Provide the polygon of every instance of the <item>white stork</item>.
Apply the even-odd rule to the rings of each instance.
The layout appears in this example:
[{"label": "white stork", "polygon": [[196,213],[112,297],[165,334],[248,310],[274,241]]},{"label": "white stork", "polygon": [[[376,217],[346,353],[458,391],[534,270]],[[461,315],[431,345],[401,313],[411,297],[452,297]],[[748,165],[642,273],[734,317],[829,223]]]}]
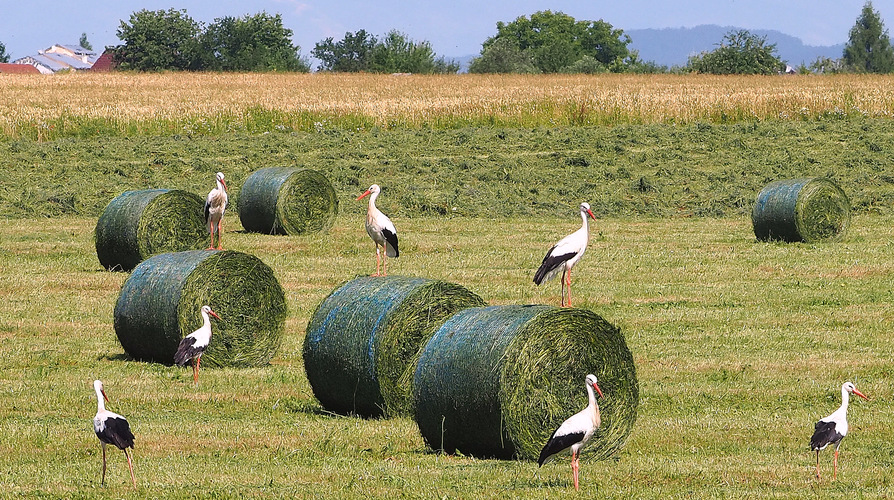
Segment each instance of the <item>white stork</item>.
[{"label": "white stork", "polygon": [[222,219],[228,202],[227,186],[224,180],[224,175],[221,171],[216,174],[216,187],[209,192],[205,201],[204,210],[205,223],[209,225],[209,231],[211,235],[211,242],[208,250],[215,249],[214,244],[214,235],[217,234],[217,250],[221,250]]},{"label": "white stork", "polygon": [[191,359],[193,363],[194,373],[194,383],[198,385],[198,375],[200,360],[203,353],[209,345],[212,333],[211,326],[210,315],[220,320],[220,318],[207,304],[201,307],[201,313],[203,320],[202,326],[187,336],[182,339],[175,354],[174,359],[175,363],[179,366],[185,366]]},{"label": "white stork", "polygon": [[810,442],[811,449],[816,451],[816,478],[820,479],[819,460],[819,452],[831,444],[835,444],[834,457],[833,481],[836,477],[839,451],[842,439],[848,434],[847,412],[850,394],[852,393],[864,399],[869,399],[857,389],[853,383],[846,382],[841,386],[842,404],[838,409],[828,416],[818,421],[815,425],[815,431]]},{"label": "white stork", "polygon": [[134,488],[136,486],[131,457],[127,450],[134,447],[134,436],[131,431],[127,420],[122,416],[105,409],[104,401],[108,400],[104,390],[102,381],[96,379],[93,383],[98,402],[98,411],[93,420],[94,430],[102,445],[102,451],[103,463],[101,484],[104,484],[106,472],[106,444],[114,445],[123,451],[127,459]]},{"label": "white stork", "polygon": [[359,200],[369,195],[368,208],[367,216],[365,225],[367,233],[374,242],[376,246],[376,252],[377,264],[376,273],[372,276],[379,276],[380,258],[380,245],[384,250],[384,255],[381,256],[381,276],[387,276],[387,257],[398,258],[399,256],[397,232],[391,220],[375,206],[375,202],[380,192],[380,187],[374,183],[371,187],[356,199]]},{"label": "white stork", "polygon": [[600,411],[595,397],[594,390],[602,397],[602,392],[598,386],[596,376],[590,373],[586,377],[586,387],[588,394],[589,402],[587,407],[564,421],[552,435],[541,451],[537,466],[541,466],[554,456],[570,448],[572,455],[571,463],[575,490],[579,489],[578,475],[579,471],[579,457],[581,449],[585,446],[601,424]]},{"label": "white stork", "polygon": [[[582,219],[582,228],[563,238],[548,251],[543,260],[533,279],[534,283],[538,285],[545,281],[549,281],[562,271],[562,292],[561,305],[571,307],[571,270],[584,254],[588,245],[589,233],[587,216],[596,219],[588,203],[580,203],[580,212]],[[567,303],[565,299],[567,287]]]}]

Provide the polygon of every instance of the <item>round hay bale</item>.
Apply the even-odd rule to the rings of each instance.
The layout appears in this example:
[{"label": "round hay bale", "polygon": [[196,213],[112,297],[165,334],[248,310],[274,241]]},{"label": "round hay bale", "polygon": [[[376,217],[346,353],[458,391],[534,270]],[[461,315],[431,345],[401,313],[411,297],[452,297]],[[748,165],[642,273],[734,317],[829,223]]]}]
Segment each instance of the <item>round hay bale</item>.
[{"label": "round hay bale", "polygon": [[305,369],[314,394],[325,409],[339,413],[351,413],[371,417],[383,415],[411,414],[411,386],[418,351],[446,319],[460,309],[484,305],[481,298],[461,286],[443,281],[395,276],[381,277],[360,277],[346,283],[334,291],[320,303],[309,322],[303,348]]},{"label": "round hay bale", "polygon": [[602,418],[601,426],[587,448],[588,456],[602,459],[610,456],[622,447],[634,425],[639,400],[638,383],[632,356],[620,331],[595,313],[586,310],[536,305],[510,305],[467,309],[456,313],[433,335],[420,354],[414,381],[415,418],[425,442],[433,449],[484,457],[536,459],[553,431],[567,418],[586,406],[585,375],[595,373],[605,397],[598,399]]},{"label": "round hay bale", "polygon": [[95,246],[100,263],[108,270],[129,271],[142,261],[155,254],[203,248],[206,242],[208,231],[204,224],[203,213],[204,200],[192,193],[180,190],[154,189],[124,192],[109,203],[98,220],[95,230]]},{"label": "round hay bale", "polygon": [[196,250],[156,255],[139,264],[123,285],[114,310],[114,327],[118,338],[126,353],[136,359],[171,364],[180,340],[202,325],[201,305],[210,305],[222,319],[212,324],[212,339],[202,358],[202,366],[259,366],[267,364],[281,344],[286,314],[285,295],[271,268],[255,256],[235,251],[217,251]]},{"label": "round hay bale", "polygon": [[269,234],[302,234],[307,232],[328,230],[333,224],[338,211],[338,200],[334,189],[328,179],[316,170],[285,167],[271,167],[258,170],[247,178],[240,191],[238,201],[238,210],[241,223],[247,231]]},{"label": "round hay bale", "polygon": [[773,182],[765,186],[757,196],[752,213],[752,219],[755,235],[760,240],[781,240],[791,242],[801,241],[808,242],[839,239],[845,235],[850,219],[850,205],[848,197],[838,185],[826,178],[801,178]]}]

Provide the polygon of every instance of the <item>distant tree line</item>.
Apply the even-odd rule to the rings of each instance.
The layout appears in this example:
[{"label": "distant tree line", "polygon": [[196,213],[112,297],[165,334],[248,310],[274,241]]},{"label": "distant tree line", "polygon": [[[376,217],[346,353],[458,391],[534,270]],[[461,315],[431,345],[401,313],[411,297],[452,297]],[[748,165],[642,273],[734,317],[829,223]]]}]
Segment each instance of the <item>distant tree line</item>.
[{"label": "distant tree line", "polygon": [[[637,51],[628,49],[631,37],[604,21],[577,20],[567,14],[545,10],[506,23],[498,21],[496,34],[483,42],[481,53],[470,62],[470,73],[654,73],[777,74],[788,68],[776,52],[776,45],[746,30],[733,30],[726,34],[715,49],[691,57],[685,66],[672,68],[641,60]],[[309,61],[291,41],[292,31],[283,26],[281,15],[259,14],[216,19],[207,26],[190,18],[184,10],[143,10],[133,13],[128,22],[122,21],[117,32],[122,44],[110,48],[120,69],[142,71],[182,70],[187,71],[278,71],[307,72],[311,70]],[[389,73],[455,73],[461,69],[457,62],[437,56],[428,41],[415,41],[396,29],[379,38],[361,29],[338,40],[330,37],[315,44],[311,54],[320,61],[318,71]],[[794,70],[800,73],[894,73],[894,51],[880,15],[867,0],[853,27],[841,58],[819,58],[808,66],[802,64]],[[9,62],[5,47],[0,41],[0,62]],[[80,43],[87,49],[89,44],[84,33]]]},{"label": "distant tree line", "polygon": [[293,45],[291,41],[292,31],[283,26],[281,14],[271,15],[263,13],[241,17],[226,17],[217,19],[207,26],[190,18],[185,11],[173,9],[166,10],[143,10],[133,13],[128,22],[122,21],[116,34],[124,43],[110,48],[120,69],[143,71],[177,70],[208,71],[309,71],[309,63],[299,55],[300,47]]}]

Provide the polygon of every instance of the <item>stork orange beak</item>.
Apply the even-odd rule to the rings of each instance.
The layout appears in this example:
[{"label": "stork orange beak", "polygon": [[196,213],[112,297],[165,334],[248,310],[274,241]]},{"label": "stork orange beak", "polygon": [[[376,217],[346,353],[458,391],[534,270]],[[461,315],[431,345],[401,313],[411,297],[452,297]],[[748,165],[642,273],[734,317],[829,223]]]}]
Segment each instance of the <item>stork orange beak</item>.
[{"label": "stork orange beak", "polygon": [[371,192],[372,191],[368,190],[363,193],[363,194],[358,197],[357,196],[357,200],[359,200],[370,194]]},{"label": "stork orange beak", "polygon": [[853,391],[853,393],[860,397],[861,397],[866,400],[870,399],[855,388]]},{"label": "stork orange beak", "polygon": [[587,210],[587,212],[592,219],[596,220],[596,218],[592,211],[591,210]]},{"label": "stork orange beak", "polygon": [[209,313],[211,315],[219,320],[221,320],[221,318],[212,310],[210,310]]},{"label": "stork orange beak", "polygon": [[221,183],[226,191],[228,192],[228,188],[226,184],[225,180],[221,179]]},{"label": "stork orange beak", "polygon": [[101,389],[101,392],[105,401],[109,402],[109,400],[105,392],[104,393],[104,389]]},{"label": "stork orange beak", "polygon": [[604,397],[602,392],[600,388],[599,389],[598,384],[595,383],[594,382],[593,387],[596,391],[600,397]]}]

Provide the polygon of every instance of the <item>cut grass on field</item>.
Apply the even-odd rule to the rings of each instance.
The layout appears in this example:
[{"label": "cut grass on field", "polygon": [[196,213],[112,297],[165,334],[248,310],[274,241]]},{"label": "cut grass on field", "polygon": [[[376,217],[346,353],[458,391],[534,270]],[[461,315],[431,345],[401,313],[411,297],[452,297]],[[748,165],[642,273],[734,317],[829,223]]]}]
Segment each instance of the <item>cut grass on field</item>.
[{"label": "cut grass on field", "polygon": [[214,173],[224,171],[230,191],[231,214],[236,214],[241,187],[255,169],[272,165],[311,168],[326,175],[340,199],[339,212],[365,214],[365,205],[355,200],[372,182],[383,186],[378,206],[391,217],[463,216],[497,218],[520,216],[573,216],[582,200],[590,203],[598,217],[651,216],[749,217],[758,192],[770,181],[803,177],[829,177],[844,189],[856,213],[890,213],[894,205],[894,175],[890,166],[894,142],[894,119],[862,119],[833,121],[747,123],[727,125],[626,125],[622,126],[519,129],[469,128],[457,130],[335,131],[316,133],[227,134],[213,137],[196,136],[77,139],[73,138],[43,143],[25,140],[0,142],[0,216],[29,217],[69,215],[99,217],[107,203],[123,191],[153,188],[182,189],[204,196],[214,185]]},{"label": "cut grass on field", "polygon": [[[269,367],[208,369],[195,389],[188,369],[128,360],[114,337],[111,311],[126,274],[103,271],[93,252],[93,218],[67,217],[54,220],[10,219],[0,226],[0,378],[0,483],[5,495],[68,497],[157,497],[346,498],[443,497],[566,498],[573,488],[567,456],[538,469],[535,463],[451,457],[428,453],[411,419],[367,420],[325,414],[312,398],[300,358],[304,327],[318,302],[343,281],[371,269],[375,259],[357,214],[341,214],[329,234],[279,238],[240,232],[232,219],[226,239],[230,248],[257,255],[273,268],[286,291],[289,310],[282,349]],[[839,243],[791,244],[756,242],[747,218],[604,218],[594,228],[588,253],[575,271],[576,300],[623,329],[637,366],[641,398],[640,412],[630,440],[615,460],[581,464],[581,498],[782,497],[882,497],[894,495],[892,436],[891,320],[894,217],[864,214],[853,218],[850,234]],[[571,216],[541,220],[464,218],[456,219],[394,218],[402,233],[402,253],[391,272],[461,283],[492,304],[558,303],[559,286],[536,287],[530,279],[548,244],[577,226]],[[843,443],[838,481],[813,479],[814,457],[807,446],[814,421],[838,407],[840,384],[851,380],[872,399],[851,404],[851,432]],[[99,488],[100,449],[89,422],[96,408],[91,381],[103,378],[112,410],[127,416],[136,435],[135,468],[139,488],[133,492],[121,452],[111,453],[106,488]],[[821,454],[823,470],[831,473],[831,452]],[[580,406],[587,401],[581,386]]]}]

